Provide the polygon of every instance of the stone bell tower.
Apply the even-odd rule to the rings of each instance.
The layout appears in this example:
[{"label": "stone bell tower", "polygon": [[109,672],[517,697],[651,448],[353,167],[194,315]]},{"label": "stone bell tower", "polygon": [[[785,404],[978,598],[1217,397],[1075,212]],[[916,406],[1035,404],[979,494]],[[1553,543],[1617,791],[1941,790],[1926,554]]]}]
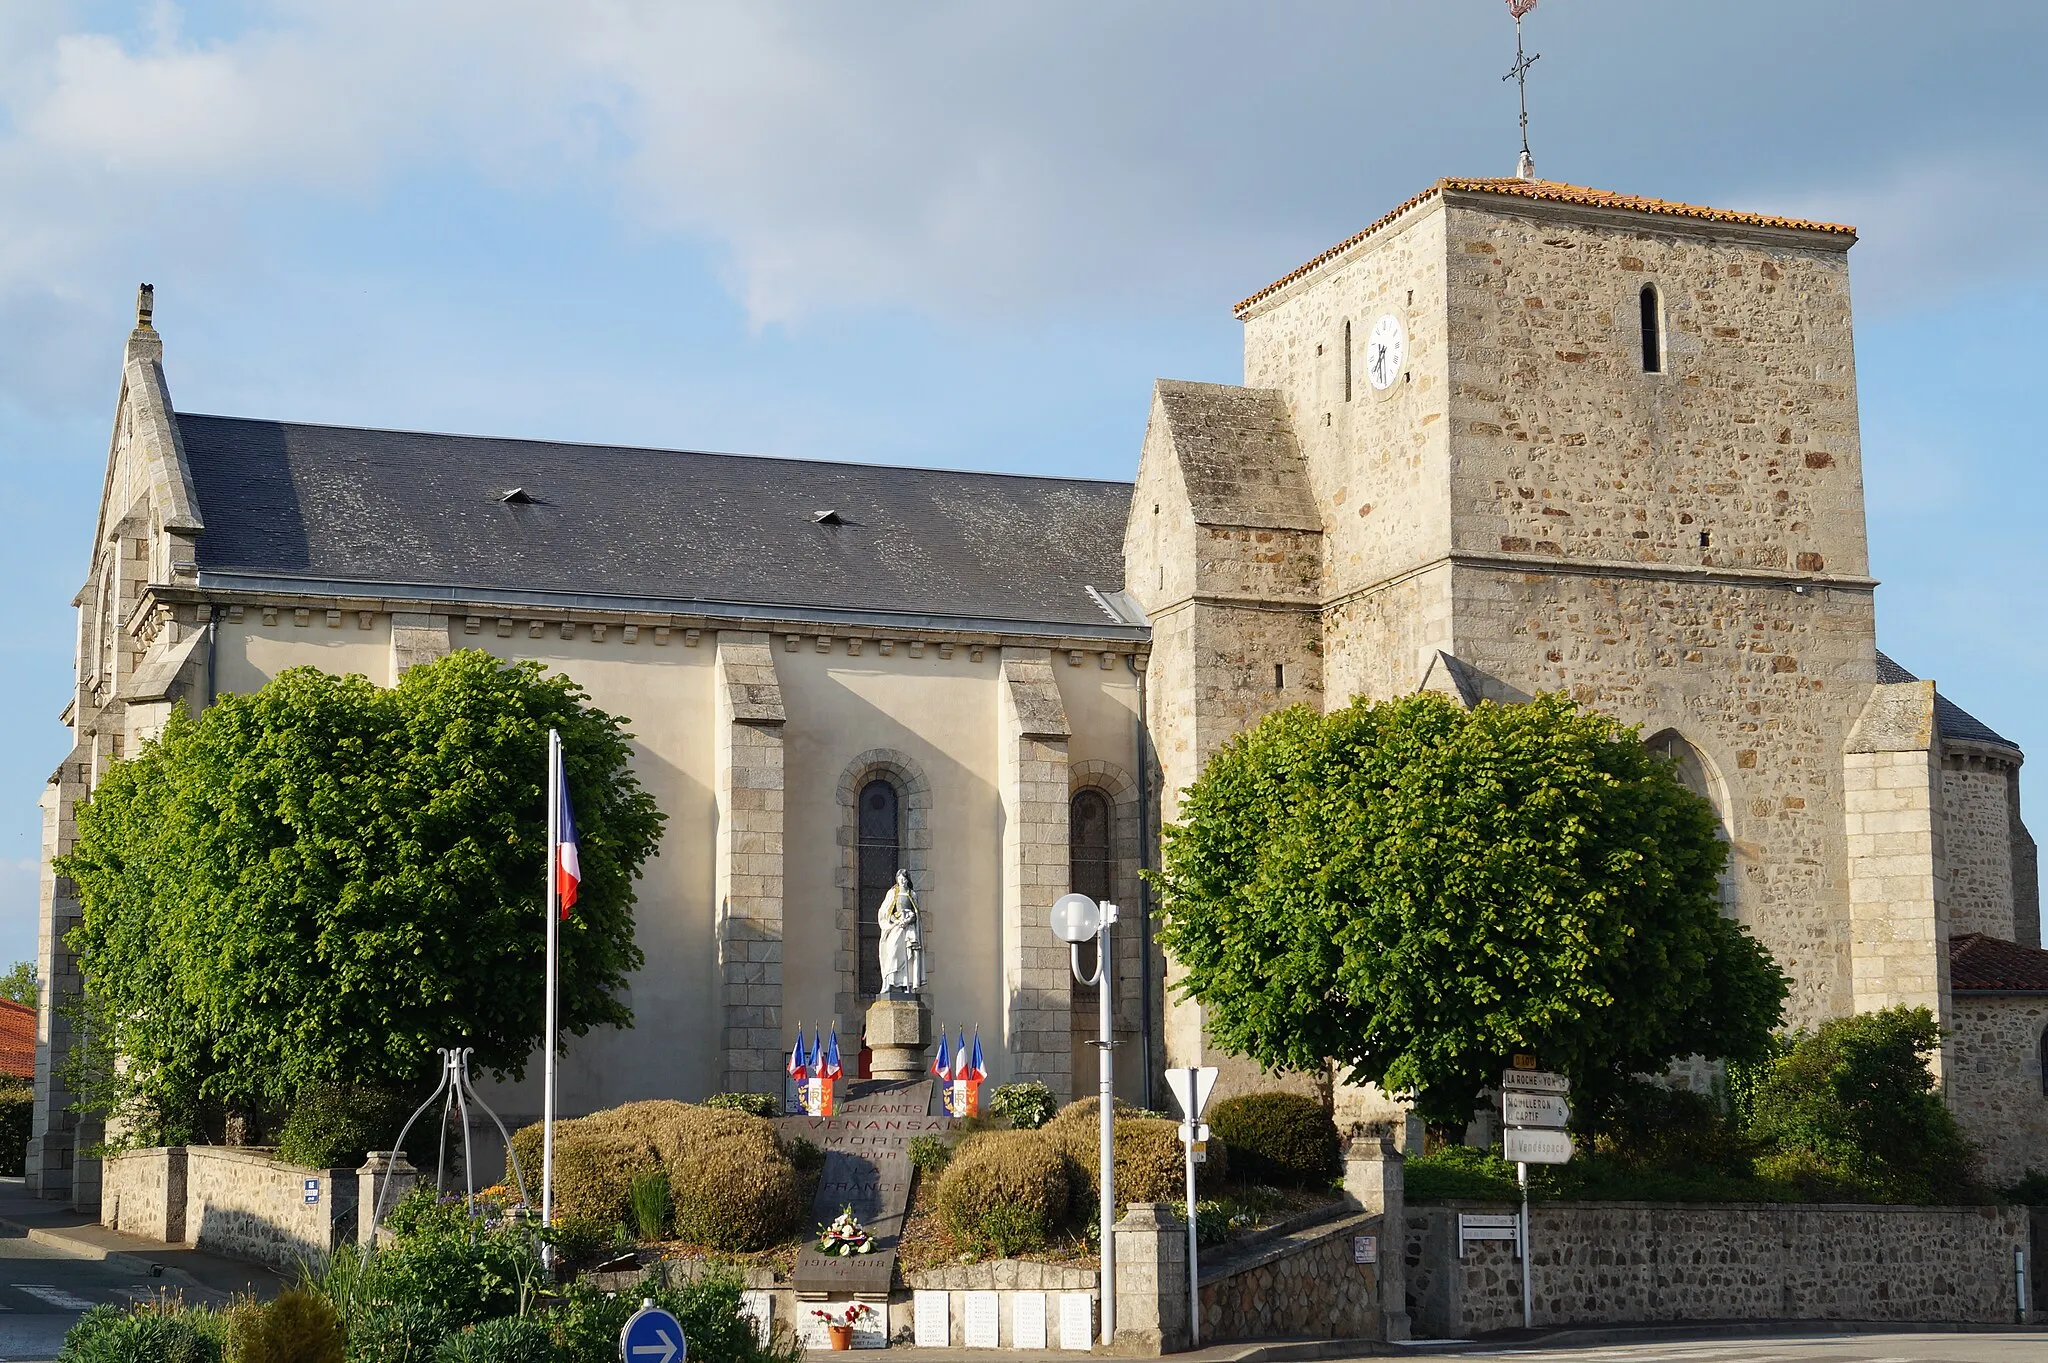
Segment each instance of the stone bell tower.
[{"label": "stone bell tower", "polygon": [[[1717,807],[1734,852],[1727,902],[1794,977],[1794,1021],[1850,1011],[1875,960],[1911,956],[1910,975],[1937,969],[1939,827],[1926,825],[1912,854],[1930,869],[1913,886],[1852,862],[1846,772],[1872,760],[1845,750],[1878,680],[1861,477],[1845,227],[1684,205],[1526,179],[1446,180],[1237,305],[1245,330],[1245,388],[1159,384],[1127,536],[1128,588],[1155,622],[1150,704],[1169,820],[1177,794],[1227,736],[1284,704],[1443,690],[1470,704],[1560,690],[1643,731]],[[1174,1064],[1200,1042],[1199,1020],[1188,1006],[1166,1026]],[[1878,925],[1903,915],[1924,927],[1899,940]]]}]

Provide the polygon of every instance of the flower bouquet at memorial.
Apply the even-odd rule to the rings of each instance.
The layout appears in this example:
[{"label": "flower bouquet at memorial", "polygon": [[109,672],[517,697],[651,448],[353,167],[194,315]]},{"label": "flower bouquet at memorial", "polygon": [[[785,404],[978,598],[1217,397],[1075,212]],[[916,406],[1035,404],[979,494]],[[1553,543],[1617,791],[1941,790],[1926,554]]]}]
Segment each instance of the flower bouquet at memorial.
[{"label": "flower bouquet at memorial", "polygon": [[873,1247],[873,1238],[854,1214],[852,1207],[848,1204],[831,1224],[821,1231],[817,1243],[818,1252],[830,1255],[843,1256],[870,1253]]},{"label": "flower bouquet at memorial", "polygon": [[837,1312],[827,1309],[814,1309],[810,1314],[826,1323],[830,1347],[833,1351],[851,1350],[853,1325],[870,1316],[878,1314],[872,1306],[858,1302],[852,1302],[843,1311]]}]

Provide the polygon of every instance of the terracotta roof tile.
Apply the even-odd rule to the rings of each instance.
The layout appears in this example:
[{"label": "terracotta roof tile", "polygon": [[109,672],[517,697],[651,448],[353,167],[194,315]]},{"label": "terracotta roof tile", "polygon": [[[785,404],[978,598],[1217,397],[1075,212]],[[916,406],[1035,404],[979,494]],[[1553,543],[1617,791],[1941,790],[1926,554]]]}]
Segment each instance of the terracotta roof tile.
[{"label": "terracotta roof tile", "polygon": [[1956,991],[2048,994],[2048,951],[1974,933],[1953,936],[1950,943],[1951,988]]},{"label": "terracotta roof tile", "polygon": [[1763,214],[1712,208],[1549,181],[1527,181],[1516,178],[1446,178],[1405,202],[1358,233],[1326,251],[1237,304],[1234,310],[1241,318],[1246,309],[1345,252],[1416,207],[1449,191],[1491,194],[1731,224],[1855,236],[1852,226]]},{"label": "terracotta roof tile", "polygon": [[33,1080],[34,1075],[37,1035],[37,1010],[9,1000],[0,1000],[0,1075]]}]

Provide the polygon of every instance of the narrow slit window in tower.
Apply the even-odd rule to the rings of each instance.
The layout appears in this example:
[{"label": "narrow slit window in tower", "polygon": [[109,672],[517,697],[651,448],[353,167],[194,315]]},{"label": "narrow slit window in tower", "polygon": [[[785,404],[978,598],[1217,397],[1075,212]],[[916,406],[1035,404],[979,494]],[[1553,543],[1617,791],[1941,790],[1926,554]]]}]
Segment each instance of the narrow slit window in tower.
[{"label": "narrow slit window in tower", "polygon": [[1342,396],[1345,403],[1352,400],[1353,388],[1352,323],[1346,319],[1342,325]]},{"label": "narrow slit window in tower", "polygon": [[1660,374],[1664,372],[1661,301],[1658,289],[1654,284],[1646,284],[1641,290],[1639,298],[1643,370],[1647,373]]},{"label": "narrow slit window in tower", "polygon": [[1284,689],[1285,683],[1284,664],[1276,663],[1274,667],[1274,684],[1276,689]]}]

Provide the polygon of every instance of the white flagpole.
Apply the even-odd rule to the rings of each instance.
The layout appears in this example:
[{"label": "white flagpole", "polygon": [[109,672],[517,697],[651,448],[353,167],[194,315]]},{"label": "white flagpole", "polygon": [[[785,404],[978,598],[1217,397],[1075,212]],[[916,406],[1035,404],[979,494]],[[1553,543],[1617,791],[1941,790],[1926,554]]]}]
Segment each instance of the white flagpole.
[{"label": "white flagpole", "polygon": [[541,1218],[544,1227],[552,1224],[552,1191],[556,1097],[556,1043],[558,1000],[558,931],[559,917],[557,872],[560,839],[561,773],[560,740],[557,731],[549,730],[547,794],[548,805],[545,903],[546,921],[543,1126]]}]

